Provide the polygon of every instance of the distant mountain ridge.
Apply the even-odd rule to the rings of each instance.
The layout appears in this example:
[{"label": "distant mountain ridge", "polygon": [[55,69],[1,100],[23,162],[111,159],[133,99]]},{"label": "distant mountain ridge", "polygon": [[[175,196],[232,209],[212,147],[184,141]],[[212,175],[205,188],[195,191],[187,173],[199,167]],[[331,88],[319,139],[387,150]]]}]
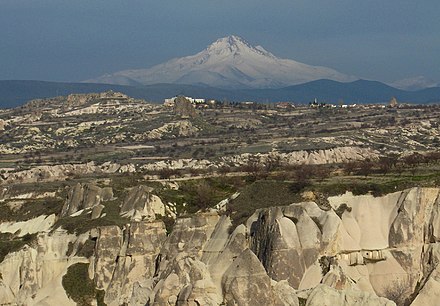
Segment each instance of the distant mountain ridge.
[{"label": "distant mountain ridge", "polygon": [[416,76],[416,77],[399,80],[389,84],[391,86],[399,89],[413,91],[423,89],[436,87],[440,87],[440,82],[437,82],[424,76]]},{"label": "distant mountain ridge", "polygon": [[396,97],[400,102],[425,103],[440,103],[440,87],[429,88],[417,91],[408,91],[400,90],[379,82],[362,80],[346,83],[329,80],[319,80],[278,89],[249,89],[229,90],[205,86],[174,84],[159,84],[144,86],[133,86],[104,84],[47,82],[43,81],[10,81],[0,81],[0,108],[5,108],[18,106],[32,99],[64,96],[74,93],[86,93],[101,92],[111,90],[124,93],[134,98],[139,98],[151,102],[163,103],[163,99],[178,95],[184,95],[212,99],[235,101],[247,101],[266,102],[289,101],[299,103],[307,103],[316,98],[320,101],[335,103],[342,99],[345,103],[371,103],[388,102],[392,97]]},{"label": "distant mountain ridge", "polygon": [[147,69],[127,70],[105,75],[84,82],[126,85],[148,85],[160,83],[203,85],[226,89],[249,89],[280,88],[292,85],[300,84],[319,79],[329,79],[342,82],[356,81],[356,77],[347,75],[326,67],[312,66],[288,59],[280,59],[260,46],[253,46],[240,37],[234,35],[218,39],[204,50],[194,55],[174,59]]}]

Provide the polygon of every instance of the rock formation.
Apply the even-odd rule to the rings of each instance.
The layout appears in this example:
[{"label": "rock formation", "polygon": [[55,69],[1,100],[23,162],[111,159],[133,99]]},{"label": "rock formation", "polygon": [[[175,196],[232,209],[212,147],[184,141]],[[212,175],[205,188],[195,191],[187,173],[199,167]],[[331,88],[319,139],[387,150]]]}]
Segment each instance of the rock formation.
[{"label": "rock formation", "polygon": [[197,113],[194,108],[192,104],[189,100],[182,96],[180,96],[175,99],[174,106],[174,112],[175,114],[180,116],[183,118],[192,118],[197,116]]},{"label": "rock formation", "polygon": [[165,216],[165,207],[160,198],[156,195],[152,194],[153,188],[145,186],[138,186],[131,189],[122,205],[120,215],[131,218],[134,221],[139,221],[143,220],[152,221],[156,219],[156,215]]},{"label": "rock formation", "polygon": [[192,124],[190,120],[183,120],[175,122],[168,123],[158,128],[152,130],[147,133],[147,139],[154,139],[173,138],[182,137],[195,136],[199,130],[199,129]]},{"label": "rock formation", "polygon": [[[263,166],[270,158],[277,158],[287,165],[316,164],[324,164],[341,163],[360,160],[377,158],[380,154],[376,151],[368,148],[352,147],[339,147],[331,149],[310,151],[295,151],[287,153],[272,152],[268,154],[257,154],[253,155],[248,153],[237,155],[226,156],[217,161],[211,161],[204,159],[183,159],[160,161],[150,163],[143,165],[128,164],[124,165],[108,162],[98,165],[93,162],[82,164],[68,164],[49,166],[38,166],[25,170],[5,173],[0,176],[0,185],[5,185],[17,182],[28,183],[66,180],[69,176],[108,173],[133,173],[138,170],[143,171],[158,171],[164,169],[214,169],[226,166],[238,167],[243,166],[248,164],[250,159],[254,160]],[[164,126],[158,129],[160,133],[154,130],[149,133],[160,138],[170,130],[176,128],[170,135],[185,136],[192,135],[198,131],[193,125],[186,121],[183,121],[178,123]]]},{"label": "rock formation", "polygon": [[34,246],[25,245],[20,251],[7,255],[4,260],[0,263],[0,273],[1,277],[0,288],[0,300],[2,304],[21,305],[75,305],[67,296],[61,284],[61,279],[66,272],[69,265],[80,262],[88,262],[87,258],[68,256],[70,244],[73,255],[82,243],[87,239],[87,235],[76,236],[67,234],[62,231],[57,231],[53,233],[40,233]]},{"label": "rock formation", "polygon": [[[307,305],[396,305],[432,305],[440,288],[439,208],[440,200],[438,188],[414,188],[378,197],[370,195],[354,196],[350,193],[328,198],[331,209],[323,210],[314,202],[295,203],[288,206],[260,209],[245,223],[233,229],[230,217],[211,211],[177,219],[168,236],[163,222],[146,218],[139,222],[129,222],[123,229],[116,226],[102,226],[79,237],[61,232],[39,234],[38,245],[29,245],[17,252],[9,254],[1,264],[0,300],[4,303],[32,304],[41,301],[52,302],[56,299],[45,291],[48,285],[57,283],[70,265],[77,262],[90,262],[89,272],[97,289],[104,290],[104,300],[107,305],[135,304],[166,305],[299,305],[299,301],[306,300]],[[122,207],[124,212],[145,211],[151,190],[141,186],[131,190]],[[79,251],[86,240],[94,245],[94,250],[86,256]],[[70,302],[66,294],[56,297],[57,301]],[[342,204],[351,209],[335,212]]]},{"label": "rock formation", "polygon": [[111,187],[100,188],[100,187],[90,184],[78,184],[72,188],[68,192],[67,199],[62,209],[61,216],[66,216],[71,215],[81,210],[86,209],[90,209],[100,205],[101,201],[108,201],[113,198],[113,192]]},{"label": "rock formation", "polygon": [[379,297],[371,293],[353,290],[340,291],[325,285],[319,285],[313,289],[309,296],[307,300],[307,305],[314,306],[331,306],[335,305],[346,306],[356,305],[363,306],[391,306],[395,304],[385,298]]},{"label": "rock formation", "polygon": [[49,166],[39,166],[31,168],[27,170],[5,173],[3,180],[0,176],[0,185],[5,185],[18,182],[25,183],[60,181],[67,179],[69,176],[105,173],[130,172],[135,171],[130,167],[123,167],[118,164],[107,162],[97,166],[93,161],[88,163],[80,164],[65,164]]}]

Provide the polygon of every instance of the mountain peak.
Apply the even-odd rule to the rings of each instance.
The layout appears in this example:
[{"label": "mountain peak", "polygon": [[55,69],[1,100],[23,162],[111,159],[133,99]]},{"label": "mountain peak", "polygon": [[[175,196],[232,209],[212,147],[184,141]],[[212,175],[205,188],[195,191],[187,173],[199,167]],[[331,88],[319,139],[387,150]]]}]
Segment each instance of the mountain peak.
[{"label": "mountain peak", "polygon": [[257,53],[263,55],[268,55],[258,49],[254,47],[250,44],[244,39],[235,35],[231,35],[218,39],[210,45],[208,46],[207,50],[209,53],[222,54],[237,54],[246,52],[246,53],[250,52]]},{"label": "mountain peak", "polygon": [[238,36],[234,35],[230,35],[225,37],[217,39],[211,46],[215,45],[219,45],[238,46],[244,45],[250,47],[252,46],[242,38]]},{"label": "mountain peak", "polygon": [[145,85],[159,83],[192,84],[201,84],[223,88],[278,88],[307,82],[320,79],[330,79],[338,81],[352,81],[357,79],[326,67],[312,66],[291,60],[278,58],[260,46],[253,46],[241,37],[234,35],[230,35],[217,40],[199,53],[181,58],[176,58],[148,69],[141,69],[121,71],[108,76],[104,76],[88,82],[122,83],[126,84],[136,82]]}]

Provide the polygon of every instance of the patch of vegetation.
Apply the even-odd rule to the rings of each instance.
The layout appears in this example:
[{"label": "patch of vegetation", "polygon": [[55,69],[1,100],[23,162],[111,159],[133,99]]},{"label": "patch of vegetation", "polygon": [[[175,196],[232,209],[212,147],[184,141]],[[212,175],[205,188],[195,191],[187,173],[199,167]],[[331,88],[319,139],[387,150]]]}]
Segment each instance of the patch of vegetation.
[{"label": "patch of vegetation", "polygon": [[353,209],[346,204],[347,203],[342,203],[335,211],[335,213],[340,217],[338,218],[342,218],[343,213],[346,211],[351,212],[352,210]]},{"label": "patch of vegetation", "polygon": [[97,290],[94,285],[93,280],[90,279],[88,273],[88,268],[89,264],[83,263],[78,263],[69,267],[66,274],[63,276],[62,283],[64,289],[65,289],[67,296],[77,303],[77,305],[81,306],[92,305],[92,302],[96,300],[98,306],[102,306],[106,305],[103,300],[104,298],[104,292],[101,290]]},{"label": "patch of vegetation", "polygon": [[63,204],[63,200],[59,198],[47,198],[43,199],[25,200],[25,202],[20,208],[16,210],[12,210],[7,203],[11,201],[6,201],[0,204],[0,221],[26,221],[37,217],[43,215],[48,215],[55,214],[57,215],[61,212]]},{"label": "patch of vegetation", "polygon": [[321,256],[318,261],[320,261],[319,262],[321,269],[322,276],[324,276],[329,272],[332,265],[335,265],[336,261],[334,257],[330,256]]},{"label": "patch of vegetation", "polygon": [[19,251],[22,248],[26,245],[30,245],[34,243],[36,239],[37,234],[27,234],[22,237],[16,237],[15,238],[13,234],[6,233],[2,233],[1,235],[0,233],[0,262],[2,262],[6,256],[7,254]]},{"label": "patch of vegetation", "polygon": [[305,188],[311,185],[312,184],[308,181],[295,181],[289,185],[289,190],[293,193],[298,193],[302,192]]},{"label": "patch of vegetation", "polygon": [[92,155],[88,155],[87,158],[99,164],[110,161],[122,163],[120,162],[130,160],[135,154],[134,152],[126,150],[121,150],[119,151],[107,152],[97,153]]},{"label": "patch of vegetation", "polygon": [[156,218],[157,220],[161,220],[164,223],[167,235],[168,235],[171,233],[175,223],[175,219],[171,218],[173,217],[158,215],[160,214],[156,214]]},{"label": "patch of vegetation", "polygon": [[93,256],[95,248],[96,240],[89,239],[85,241],[85,243],[80,246],[78,251],[76,255],[84,257],[89,258],[92,256]]},{"label": "patch of vegetation", "polygon": [[90,219],[91,215],[86,213],[73,217],[69,216],[59,219],[56,223],[53,228],[55,229],[59,227],[62,227],[70,233],[75,233],[79,234],[84,233],[94,228],[102,226],[106,226],[115,225],[122,228],[126,224],[130,222],[127,218],[120,216],[120,206],[121,200],[117,199],[115,200],[102,203],[105,207],[104,206],[103,215],[105,212],[105,216],[92,220]]},{"label": "patch of vegetation", "polygon": [[245,222],[257,209],[278,206],[284,206],[301,201],[301,197],[297,192],[292,192],[290,188],[291,183],[287,182],[261,180],[244,187],[240,192],[239,196],[228,204],[227,209],[231,216],[233,225],[233,228]]},{"label": "patch of vegetation", "polygon": [[59,191],[60,187],[64,187],[64,183],[60,182],[39,182],[35,183],[17,183],[11,186],[10,189],[12,192],[17,194],[24,193],[28,193],[37,191],[40,192],[55,192]]},{"label": "patch of vegetation", "polygon": [[348,177],[330,181],[322,184],[315,184],[313,188],[329,196],[334,196],[343,194],[348,191],[350,191],[355,195],[362,195],[370,193],[376,197],[382,196],[391,193],[414,187],[421,187],[438,186],[440,181],[440,173],[435,174],[430,174],[415,176],[410,175],[408,176],[396,176],[392,175],[386,176],[375,175],[368,178],[356,176]]},{"label": "patch of vegetation", "polygon": [[[56,192],[59,197],[52,197],[37,199],[7,199],[3,202],[0,203],[0,221],[26,221],[37,217],[43,215],[59,214],[61,211],[63,203],[62,197],[59,196],[64,192],[62,190],[63,184],[56,182],[51,182],[47,183],[29,183],[9,185],[7,193],[14,196],[31,193]],[[15,208],[12,209],[14,202],[24,202],[23,205],[19,205]]]},{"label": "patch of vegetation", "polygon": [[[270,181],[269,179],[276,176],[270,174],[266,180],[258,180],[242,189],[239,197],[228,205],[228,211],[231,215],[233,221],[234,227],[246,221],[256,209],[277,206],[281,206],[302,201],[300,193],[306,190],[312,191],[317,197],[315,200],[322,209],[330,209],[327,199],[328,196],[334,196],[343,194],[350,190],[355,195],[371,194],[376,197],[413,187],[420,186],[438,186],[440,182],[440,173],[435,169],[431,167],[426,167],[418,169],[415,174],[409,173],[406,176],[401,173],[374,174],[367,177],[358,175],[352,176],[339,176],[336,178],[327,178],[332,170],[326,166],[307,166],[303,165],[295,168],[275,172],[281,180],[275,181]],[[343,211],[350,209],[347,207],[340,207],[338,214],[342,215]],[[284,180],[290,178],[294,178],[293,182]]]},{"label": "patch of vegetation", "polygon": [[386,298],[390,300],[395,302],[398,306],[410,305],[411,301],[410,299],[411,291],[412,291],[408,280],[397,279],[392,283],[390,284],[385,288],[383,293]]},{"label": "patch of vegetation", "polygon": [[123,173],[125,174],[120,174],[112,176],[111,178],[112,182],[111,181],[111,186],[113,189],[115,197],[119,197],[123,195],[122,193],[128,188],[134,187],[141,184],[146,183],[142,173]]},{"label": "patch of vegetation", "polygon": [[209,135],[214,134],[219,131],[218,130],[215,126],[207,122],[207,121],[200,117],[196,117],[191,119],[192,124],[200,130],[200,135]]},{"label": "patch of vegetation", "polygon": [[158,189],[158,196],[165,202],[176,203],[177,214],[189,214],[197,212],[199,210],[204,210],[212,207],[222,200],[229,197],[238,190],[244,183],[243,179],[238,177],[214,177],[197,180],[190,180],[182,182],[179,182],[180,186],[179,190],[174,190],[167,188]]},{"label": "patch of vegetation", "polygon": [[305,306],[307,302],[307,299],[305,299],[300,297],[298,298],[299,302],[299,306]]},{"label": "patch of vegetation", "polygon": [[261,144],[257,143],[257,144],[248,145],[240,150],[239,153],[249,153],[253,154],[258,153],[267,153],[271,151],[272,149],[272,145],[270,144]]}]

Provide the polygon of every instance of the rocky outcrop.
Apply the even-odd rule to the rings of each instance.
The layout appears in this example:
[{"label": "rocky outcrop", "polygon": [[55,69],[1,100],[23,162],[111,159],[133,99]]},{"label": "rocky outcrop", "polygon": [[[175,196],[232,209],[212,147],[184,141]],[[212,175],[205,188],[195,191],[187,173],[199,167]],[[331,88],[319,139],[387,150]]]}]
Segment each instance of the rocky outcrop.
[{"label": "rocky outcrop", "polygon": [[11,201],[14,200],[20,201],[23,200],[31,200],[40,199],[55,198],[56,196],[56,192],[52,191],[40,191],[24,192],[19,189],[20,188],[15,188],[12,186],[5,186],[1,188],[0,189],[0,202],[3,202],[7,200]]},{"label": "rocky outcrop", "polygon": [[246,241],[243,227],[237,230],[229,237],[228,230],[231,224],[228,217],[220,217],[214,213],[209,213],[187,218],[178,219],[172,232],[165,243],[160,255],[161,260],[158,269],[158,275],[150,301],[155,305],[203,305],[220,305],[222,301],[222,279],[223,275],[233,261],[245,248]]},{"label": "rocky outcrop", "polygon": [[111,187],[107,187],[101,188],[95,185],[91,184],[82,184],[78,183],[78,184],[71,188],[68,192],[66,201],[62,209],[61,214],[62,217],[71,215],[81,210],[93,208],[101,204],[102,201],[110,201],[113,197],[113,192]]},{"label": "rocky outcrop", "polygon": [[[48,166],[39,166],[26,170],[5,173],[3,178],[0,177],[0,185],[5,185],[18,182],[23,183],[27,183],[59,181],[66,180],[69,176],[93,174],[122,172],[121,165],[112,163],[105,163],[97,166],[93,161],[88,163],[80,164],[67,164]],[[132,172],[135,170],[129,167],[125,167],[126,172]]]},{"label": "rocky outcrop", "polygon": [[270,305],[274,304],[274,295],[271,286],[271,280],[261,263],[256,256],[250,249],[246,249],[236,258],[225,273],[222,282],[223,292],[225,292],[224,298],[227,305],[256,305],[261,304],[266,305]]},{"label": "rocky outcrop", "polygon": [[210,161],[203,159],[204,160],[186,159],[179,159],[177,160],[172,160],[160,161],[148,164],[141,166],[141,170],[152,171],[156,171],[164,169],[207,169],[211,167],[215,167],[215,164]]},{"label": "rocky outcrop", "polygon": [[[306,299],[306,305],[395,305],[432,305],[440,286],[440,244],[437,237],[439,197],[439,188],[415,188],[378,197],[370,195],[354,196],[350,193],[328,199],[331,207],[324,210],[313,202],[295,203],[287,206],[259,209],[246,223],[233,228],[229,217],[211,211],[177,219],[169,236],[162,221],[131,222],[122,229],[116,226],[104,226],[91,233],[90,241],[95,244],[90,260],[90,274],[97,288],[104,290],[104,300],[107,305],[134,304],[169,305],[298,305]],[[0,289],[4,301],[26,300],[34,296],[40,296],[45,285],[40,282],[42,270],[47,281],[54,280],[75,260],[87,260],[72,251],[68,252],[66,242],[43,235],[39,248],[26,247],[16,253],[8,255],[0,267],[3,277]],[[133,191],[133,199],[148,199],[135,194],[148,194],[148,190],[140,188]],[[71,250],[78,250],[81,244],[71,240]],[[350,209],[337,210],[343,204]]]},{"label": "rocky outcrop", "polygon": [[[314,202],[298,203],[283,207],[276,207],[258,210],[246,225],[240,225],[230,234],[231,222],[227,216],[220,217],[214,213],[206,213],[178,219],[167,239],[162,228],[159,241],[149,244],[157,246],[147,251],[141,247],[143,264],[135,270],[143,272],[132,277],[133,258],[129,254],[130,246],[142,236],[154,237],[150,229],[134,230],[133,225],[123,232],[112,228],[113,233],[102,234],[97,243],[96,262],[102,261],[107,268],[102,271],[103,264],[95,264],[95,279],[102,279],[102,275],[108,275],[99,285],[106,291],[105,300],[109,303],[136,302],[154,305],[246,305],[250,304],[287,305],[298,305],[297,293],[311,305],[322,305],[327,297],[334,305],[394,305],[387,297],[396,299],[396,280],[402,283],[406,291],[401,293],[399,300],[409,300],[417,290],[416,283],[424,284],[429,288],[436,288],[436,277],[432,267],[421,274],[418,267],[430,265],[419,260],[425,256],[433,259],[413,240],[402,248],[393,228],[399,228],[401,233],[418,232],[414,227],[422,218],[413,217],[419,215],[428,216],[437,204],[438,189],[417,188],[377,198],[370,195],[354,196],[348,193],[342,196],[328,199],[334,209],[323,210]],[[435,217],[426,217],[419,227],[434,228]],[[406,216],[412,204],[414,213],[403,226],[393,226]],[[343,203],[349,208],[338,214],[334,210]],[[422,298],[431,299],[426,289],[421,288]],[[114,241],[103,246],[100,239]],[[142,226],[161,223],[140,222]]]},{"label": "rocky outcrop", "polygon": [[346,163],[352,161],[363,160],[367,158],[374,159],[380,156],[378,152],[369,148],[354,147],[350,147],[337,147],[330,149],[315,150],[309,151],[302,150],[285,153],[279,152],[273,152],[265,154],[257,154],[253,155],[248,153],[232,156],[227,156],[222,158],[225,163],[229,165],[236,166],[246,165],[249,161],[251,159],[260,163],[263,164],[272,159],[278,159],[282,164],[289,165],[314,164]]},{"label": "rocky outcrop", "polygon": [[131,164],[120,165],[119,163],[107,162],[97,165],[93,162],[87,162],[89,163],[75,164],[64,164],[47,166],[47,165],[34,167],[26,170],[5,172],[0,178],[0,185],[4,185],[20,183],[50,182],[57,181],[62,181],[67,179],[72,176],[81,176],[93,174],[131,173],[136,171],[135,165]]},{"label": "rocky outcrop", "polygon": [[[342,163],[359,160],[370,159],[374,159],[380,156],[378,152],[369,148],[351,147],[337,147],[332,149],[311,151],[296,151],[288,153],[272,152],[268,154],[257,154],[253,155],[248,153],[237,155],[223,157],[220,161],[215,162],[203,159],[179,159],[175,160],[159,161],[139,166],[133,164],[121,165],[114,163],[107,162],[100,165],[96,165],[92,162],[84,164],[68,164],[49,166],[39,166],[26,170],[11,172],[7,172],[0,176],[0,185],[5,185],[18,182],[25,183],[44,182],[65,180],[70,176],[109,173],[133,173],[137,170],[150,171],[156,171],[164,169],[215,169],[227,166],[238,167],[247,165],[251,159],[263,165],[273,158],[279,159],[282,165],[323,164]],[[187,135],[191,135],[196,132],[196,128],[191,125],[182,122],[176,125],[174,123],[165,129],[172,135],[176,133],[181,136]],[[160,132],[160,137],[164,136],[165,130]]]},{"label": "rocky outcrop", "polygon": [[50,230],[55,223],[56,217],[54,214],[49,216],[41,215],[35,218],[26,221],[18,222],[6,222],[0,223],[0,233],[10,233],[15,234],[18,238],[28,234],[33,234],[41,232],[46,232]]},{"label": "rocky outcrop", "polygon": [[104,227],[100,227],[95,248],[95,259],[93,264],[94,278],[97,288],[105,290],[105,302],[109,305],[119,305],[133,301],[143,300],[143,304],[147,301],[152,289],[152,279],[156,271],[156,263],[158,255],[166,237],[166,232],[163,222],[135,222],[128,225],[124,231],[114,226]]},{"label": "rocky outcrop", "polygon": [[192,258],[183,254],[181,254],[169,262],[165,270],[159,274],[159,280],[155,286],[150,301],[151,305],[219,305],[222,301],[221,296],[218,295],[207,268],[206,265],[196,258]]},{"label": "rocky outcrop", "polygon": [[316,262],[320,254],[333,255],[337,252],[335,244],[335,240],[340,224],[340,220],[334,211],[323,211],[313,202],[306,202],[304,203],[296,204],[286,207],[276,207],[260,211],[257,219],[252,225],[250,232],[250,242],[251,248],[257,255],[272,278],[277,281],[282,280],[288,280],[289,284],[295,288],[299,288],[302,279],[307,269],[312,267]]},{"label": "rocky outcrop", "polygon": [[161,200],[157,195],[152,194],[154,189],[150,187],[144,186],[138,186],[131,189],[128,194],[121,208],[120,212],[122,216],[127,217],[134,221],[151,221],[155,220],[157,215],[161,216],[165,216],[165,206]]},{"label": "rocky outcrop", "polygon": [[7,255],[4,260],[0,263],[0,273],[1,277],[0,288],[0,300],[2,304],[21,305],[75,305],[67,296],[62,287],[61,280],[70,265],[79,262],[87,262],[87,258],[73,257],[68,255],[69,245],[74,253],[82,243],[86,240],[88,235],[77,236],[67,234],[62,231],[57,231],[53,233],[40,233],[35,244],[31,245],[25,245],[21,250]]},{"label": "rocky outcrop", "polygon": [[[432,271],[422,288],[418,293],[416,297],[411,305],[414,306],[424,306],[432,304],[433,301],[437,300],[440,293],[440,267],[438,266]],[[405,285],[404,283],[400,285]]]},{"label": "rocky outcrop", "polygon": [[194,257],[200,258],[202,256],[204,247],[213,233],[220,216],[215,213],[209,213],[207,214],[196,215],[192,217],[181,218],[177,220],[172,231],[168,237],[161,251],[164,257],[164,260],[170,260],[180,253],[184,253]]},{"label": "rocky outcrop", "polygon": [[387,298],[378,297],[373,294],[365,292],[352,290],[348,290],[340,291],[332,288],[325,285],[318,285],[310,294],[307,300],[307,305],[310,306],[335,306],[333,305],[348,306],[356,305],[361,306],[395,306],[395,303],[386,299]]},{"label": "rocky outcrop", "polygon": [[297,296],[296,291],[291,287],[289,285],[287,281],[282,281],[275,283],[272,279],[272,289],[274,293],[274,305],[283,306],[299,306],[299,300]]},{"label": "rocky outcrop", "polygon": [[179,96],[175,99],[174,104],[174,112],[175,114],[184,118],[192,118],[197,116],[197,112],[196,112],[194,107],[190,101],[184,97],[183,96]]},{"label": "rocky outcrop", "polygon": [[159,139],[170,138],[183,137],[194,136],[200,130],[192,124],[190,120],[182,120],[175,122],[167,123],[160,127],[152,130],[146,133],[146,139]]},{"label": "rocky outcrop", "polygon": [[98,228],[98,234],[95,247],[95,257],[93,269],[94,273],[94,279],[97,289],[101,289],[106,290],[108,287],[111,281],[116,268],[117,261],[123,244],[123,234],[120,228],[116,226],[108,226]]},{"label": "rocky outcrop", "polygon": [[342,163],[367,159],[376,159],[380,153],[369,148],[351,147],[337,147],[332,149],[309,151],[295,151],[287,153],[277,152],[273,152],[266,154],[252,154],[246,153],[238,155],[226,156],[222,157],[219,162],[214,162],[206,160],[184,159],[160,161],[144,165],[141,168],[145,170],[156,171],[166,168],[173,169],[199,169],[218,168],[227,166],[234,167],[246,166],[252,161],[262,165],[266,164],[272,160],[278,160],[283,165],[323,164]]}]

